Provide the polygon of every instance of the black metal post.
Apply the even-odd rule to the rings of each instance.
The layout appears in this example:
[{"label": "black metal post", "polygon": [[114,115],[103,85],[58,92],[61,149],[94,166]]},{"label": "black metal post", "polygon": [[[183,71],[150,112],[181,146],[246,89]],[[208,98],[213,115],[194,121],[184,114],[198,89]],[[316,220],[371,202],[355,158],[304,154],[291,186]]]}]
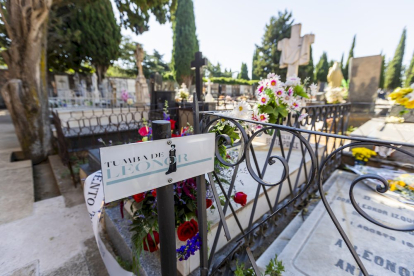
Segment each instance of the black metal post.
[{"label": "black metal post", "polygon": [[[157,203],[158,217],[161,257],[161,271],[163,276],[177,276],[177,271],[176,246],[175,225],[174,200],[174,194],[173,185],[168,185],[157,189]],[[165,120],[157,120],[152,122],[153,140],[157,140],[171,138],[171,131],[170,122]]]},{"label": "black metal post", "polygon": [[[208,256],[207,233],[207,224],[206,201],[206,184],[204,175],[200,175],[196,177],[197,193],[197,211],[199,230],[199,234],[201,242],[200,253],[200,276],[208,276]],[[193,95],[193,101],[194,129],[194,134],[200,134],[199,115],[199,111],[198,98],[196,92]],[[214,183],[211,184],[214,185]]]},{"label": "black metal post", "polygon": [[201,68],[206,65],[207,65],[207,59],[203,58],[202,56],[202,52],[196,52],[195,55],[195,60],[191,62],[191,69],[196,71],[196,91],[198,100],[204,101],[203,100],[202,87],[202,83]]}]

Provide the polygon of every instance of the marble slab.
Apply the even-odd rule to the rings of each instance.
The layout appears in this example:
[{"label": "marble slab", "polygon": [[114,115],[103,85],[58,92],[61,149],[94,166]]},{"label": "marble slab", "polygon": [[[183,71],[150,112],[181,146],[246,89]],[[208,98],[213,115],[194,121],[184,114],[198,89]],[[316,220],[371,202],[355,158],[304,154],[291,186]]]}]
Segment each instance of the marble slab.
[{"label": "marble slab", "polygon": [[[382,228],[371,223],[356,212],[349,200],[349,190],[351,182],[357,176],[343,172],[341,176],[337,177],[327,192],[327,198],[337,218],[367,269],[370,275],[414,275],[414,264],[413,260],[414,246],[414,232],[398,232]],[[296,233],[282,252],[278,259],[282,260],[286,271],[283,275],[362,275],[357,265],[322,203],[321,201],[315,209]],[[354,195],[360,207],[369,215],[375,219],[388,222],[396,226],[409,225],[414,225],[414,208],[383,196],[373,191],[362,183],[361,183],[356,185]]]}]

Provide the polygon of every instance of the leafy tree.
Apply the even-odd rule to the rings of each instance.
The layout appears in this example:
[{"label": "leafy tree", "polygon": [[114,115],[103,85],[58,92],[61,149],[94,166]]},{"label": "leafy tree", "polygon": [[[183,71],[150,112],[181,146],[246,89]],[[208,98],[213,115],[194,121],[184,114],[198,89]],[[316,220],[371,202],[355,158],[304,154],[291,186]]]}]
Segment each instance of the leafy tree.
[{"label": "leafy tree", "polygon": [[300,66],[299,65],[298,74],[298,78],[299,76],[302,80],[303,81],[307,78],[309,78],[309,82],[311,83],[314,82],[314,66],[313,62],[312,45],[310,48],[310,59],[308,65]]},{"label": "leafy tree", "polygon": [[253,73],[256,77],[261,78],[265,78],[268,73],[275,73],[279,75],[283,78],[285,77],[287,72],[287,68],[281,69],[279,64],[280,60],[281,52],[277,50],[277,45],[279,41],[285,38],[289,38],[291,34],[291,27],[293,24],[292,13],[287,11],[277,13],[279,17],[271,17],[270,23],[266,25],[264,34],[262,38],[262,45],[257,46],[257,60],[254,61],[253,68],[254,68]]},{"label": "leafy tree", "polygon": [[399,43],[395,52],[394,58],[392,60],[388,65],[385,77],[385,88],[391,90],[401,86],[402,65],[405,48],[406,33],[406,29],[404,27]]},{"label": "leafy tree", "polygon": [[121,26],[131,30],[137,34],[141,34],[150,29],[148,23],[150,18],[150,14],[153,14],[159,23],[164,24],[171,19],[171,13],[173,13],[177,5],[177,0],[153,0],[149,1],[143,0],[114,0],[120,14]]},{"label": "leafy tree", "polygon": [[348,73],[349,75],[349,65],[350,59],[354,57],[354,51],[356,40],[356,35],[354,35],[352,44],[349,53],[346,65],[343,69],[343,75],[345,80],[348,80],[349,78]]},{"label": "leafy tree", "polygon": [[315,80],[319,81],[320,82],[327,82],[327,77],[329,69],[328,58],[326,52],[323,52],[323,53],[315,69]]},{"label": "leafy tree", "polygon": [[221,64],[219,63],[216,64],[218,65],[214,65],[210,62],[208,62],[206,73],[208,71],[210,79],[212,77],[223,77],[223,74],[221,70]]},{"label": "leafy tree", "polygon": [[380,78],[379,87],[383,89],[384,88],[385,72],[385,67],[386,69],[385,62],[385,55],[382,55],[382,59],[381,68]]},{"label": "leafy tree", "polygon": [[178,83],[186,82],[187,88],[191,86],[194,73],[191,69],[191,62],[194,58],[194,54],[198,51],[199,47],[196,31],[194,9],[192,0],[178,0],[177,4],[177,8],[173,16],[173,46],[172,61],[171,61],[173,72],[175,79]]},{"label": "leafy tree", "polygon": [[118,56],[121,37],[120,28],[117,24],[112,8],[111,2],[108,0],[98,0],[85,6],[82,10],[78,9],[76,13],[72,24],[75,29],[81,30],[81,41],[78,45],[79,54],[92,64],[95,68],[99,82],[100,84],[109,66]]},{"label": "leafy tree", "polygon": [[225,69],[225,70],[222,74],[223,77],[228,78],[232,78],[233,74],[232,70],[230,68],[229,70]]},{"label": "leafy tree", "polygon": [[248,70],[247,65],[246,63],[242,63],[240,73],[238,75],[238,79],[250,80],[248,76]]},{"label": "leafy tree", "polygon": [[340,67],[343,73],[343,66],[344,54],[343,52],[340,63]]},{"label": "leafy tree", "polygon": [[256,45],[255,49],[252,62],[252,80],[258,80],[259,78],[255,73],[257,62],[258,64],[259,53]]},{"label": "leafy tree", "polygon": [[414,83],[414,53],[413,56],[411,60],[410,64],[406,71],[405,87],[407,87]]}]

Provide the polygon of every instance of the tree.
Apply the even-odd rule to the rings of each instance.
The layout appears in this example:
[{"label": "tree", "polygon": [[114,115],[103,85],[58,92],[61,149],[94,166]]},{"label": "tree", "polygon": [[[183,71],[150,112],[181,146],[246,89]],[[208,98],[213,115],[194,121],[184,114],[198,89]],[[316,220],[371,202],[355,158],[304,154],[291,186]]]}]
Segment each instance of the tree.
[{"label": "tree", "polygon": [[293,24],[292,13],[285,11],[278,13],[278,17],[271,17],[270,23],[266,25],[264,34],[262,38],[262,45],[257,47],[258,55],[256,60],[253,65],[254,69],[253,73],[256,77],[260,78],[264,78],[270,73],[274,73],[279,75],[283,78],[285,78],[287,72],[287,68],[281,69],[279,66],[281,52],[277,50],[277,45],[279,41],[285,38],[289,38],[291,33],[291,27]]},{"label": "tree", "polygon": [[252,64],[252,80],[258,80],[259,78],[255,73],[257,64],[258,62],[259,54],[258,50],[257,45],[256,45],[253,57]]},{"label": "tree", "polygon": [[98,79],[98,83],[101,83],[108,68],[112,61],[118,57],[119,47],[121,39],[120,27],[117,25],[112,8],[111,2],[108,0],[98,0],[87,5],[82,9],[77,9],[72,22],[73,28],[81,31],[81,42],[76,44],[81,57],[83,57],[93,65],[96,71]]},{"label": "tree", "polygon": [[[62,0],[34,0],[28,1],[0,0],[0,44],[1,54],[9,70],[9,80],[3,87],[1,92],[11,116],[21,147],[26,158],[30,158],[35,164],[45,160],[51,149],[51,136],[49,120],[47,85],[47,36],[49,13],[52,5],[57,6],[67,3]],[[142,32],[148,29],[149,13],[153,13],[159,23],[164,23],[169,17],[168,11],[175,7],[175,1],[161,0],[148,1],[136,0],[115,0],[120,12],[123,25],[129,27],[133,30]],[[75,5],[96,0],[72,0]]]},{"label": "tree", "polygon": [[173,16],[173,50],[171,63],[175,80],[179,83],[186,83],[187,87],[191,86],[194,73],[191,69],[191,61],[194,60],[194,54],[198,51],[199,47],[196,32],[194,9],[192,0],[178,0],[177,4],[177,8]]},{"label": "tree", "polygon": [[349,76],[348,77],[349,71],[349,65],[350,59],[354,57],[354,51],[356,40],[356,35],[354,35],[352,44],[349,53],[346,65],[343,70],[343,75],[345,80],[348,80]]},{"label": "tree", "polygon": [[321,82],[327,82],[327,77],[329,69],[328,58],[326,52],[323,52],[323,53],[315,69],[315,80]]},{"label": "tree", "polygon": [[248,70],[247,65],[246,63],[242,63],[241,68],[241,70],[239,74],[238,75],[238,79],[250,80],[248,76]]},{"label": "tree", "polygon": [[170,71],[169,65],[168,64],[164,62],[163,57],[165,55],[160,54],[157,50],[154,49],[153,54],[151,55],[146,54],[144,59],[143,62],[143,72],[146,78],[150,78],[150,77],[152,73],[158,73],[163,76],[166,72]]},{"label": "tree", "polygon": [[299,65],[298,73],[298,77],[300,77],[303,81],[307,78],[309,78],[309,82],[311,83],[314,82],[314,66],[313,62],[312,45],[310,48],[310,59],[308,65],[300,66]]},{"label": "tree", "polygon": [[207,67],[205,71],[209,73],[208,77],[210,78],[213,77],[222,77],[223,75],[222,71],[221,70],[221,64],[219,63],[216,64],[218,65],[213,65],[212,63],[208,61]]},{"label": "tree", "polygon": [[343,52],[340,63],[340,67],[343,73],[343,66],[344,54]]},{"label": "tree", "polygon": [[386,69],[385,62],[385,55],[382,55],[381,71],[380,76],[379,88],[383,89],[384,88],[385,72],[385,67]]},{"label": "tree", "polygon": [[414,83],[414,52],[409,66],[406,71],[405,87],[407,87]]},{"label": "tree", "polygon": [[398,45],[393,58],[389,64],[388,64],[386,73],[385,78],[385,85],[384,83],[385,88],[391,90],[401,86],[402,65],[405,48],[406,33],[406,29],[404,28]]}]

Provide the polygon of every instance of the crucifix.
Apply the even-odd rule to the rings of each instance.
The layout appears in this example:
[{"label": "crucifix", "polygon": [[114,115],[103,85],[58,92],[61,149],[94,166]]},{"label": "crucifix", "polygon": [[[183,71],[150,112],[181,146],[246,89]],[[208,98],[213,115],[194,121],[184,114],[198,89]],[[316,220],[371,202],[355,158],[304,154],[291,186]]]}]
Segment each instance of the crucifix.
[{"label": "crucifix", "polygon": [[198,100],[202,100],[201,95],[202,97],[202,85],[201,68],[206,65],[207,65],[207,59],[202,57],[202,52],[196,52],[195,55],[195,60],[191,62],[191,69],[196,71],[196,91]]},{"label": "crucifix", "polygon": [[301,24],[296,24],[291,27],[291,38],[285,38],[278,42],[277,50],[282,51],[280,59],[280,68],[288,68],[287,77],[296,76],[298,75],[298,67],[301,65],[308,65],[310,58],[310,46],[315,40],[315,34],[304,35],[303,37],[300,36],[301,30]]}]

